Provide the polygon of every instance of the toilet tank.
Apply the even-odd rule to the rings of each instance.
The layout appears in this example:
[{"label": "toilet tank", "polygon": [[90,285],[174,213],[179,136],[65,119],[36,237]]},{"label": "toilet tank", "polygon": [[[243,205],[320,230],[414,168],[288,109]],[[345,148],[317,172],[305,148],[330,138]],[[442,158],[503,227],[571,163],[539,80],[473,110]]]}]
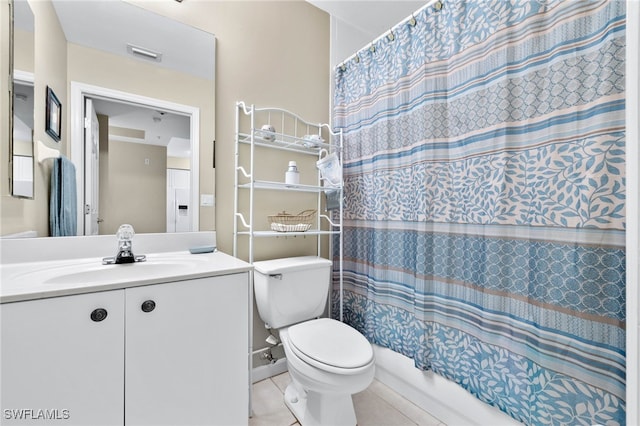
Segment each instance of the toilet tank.
[{"label": "toilet tank", "polygon": [[332,262],[323,258],[312,256],[305,256],[254,262],[254,289],[256,303],[260,317],[271,328],[279,328],[318,317],[323,313],[327,300],[330,284],[330,278]]}]

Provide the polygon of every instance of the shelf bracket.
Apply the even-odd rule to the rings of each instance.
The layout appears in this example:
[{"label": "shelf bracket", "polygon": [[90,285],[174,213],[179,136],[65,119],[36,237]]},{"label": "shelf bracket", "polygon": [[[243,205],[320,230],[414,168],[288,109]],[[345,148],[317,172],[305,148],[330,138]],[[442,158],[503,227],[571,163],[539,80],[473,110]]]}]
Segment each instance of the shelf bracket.
[{"label": "shelf bracket", "polygon": [[249,229],[251,228],[249,224],[247,224],[244,217],[241,213],[236,213],[236,217],[240,218],[241,221],[244,227]]},{"label": "shelf bracket", "polygon": [[238,166],[237,169],[238,170],[247,178],[250,179],[252,179],[251,174],[247,173],[245,169],[241,166]]},{"label": "shelf bracket", "polygon": [[338,227],[341,225],[338,223],[333,222],[330,217],[326,215],[321,214],[319,215],[322,219],[323,217],[331,226]]},{"label": "shelf bracket", "polygon": [[246,106],[245,102],[237,102],[236,104],[240,109],[241,107],[245,115],[249,115],[251,111],[251,109],[247,109],[247,104]]}]

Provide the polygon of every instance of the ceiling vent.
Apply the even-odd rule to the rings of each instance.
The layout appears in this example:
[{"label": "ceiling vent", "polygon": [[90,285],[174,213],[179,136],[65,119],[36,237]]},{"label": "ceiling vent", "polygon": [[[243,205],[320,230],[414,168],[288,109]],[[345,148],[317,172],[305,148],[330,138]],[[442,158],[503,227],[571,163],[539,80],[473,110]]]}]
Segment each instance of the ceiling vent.
[{"label": "ceiling vent", "polygon": [[158,52],[145,48],[137,46],[131,44],[127,44],[127,52],[132,55],[136,57],[156,62],[161,62],[162,58],[162,53]]}]

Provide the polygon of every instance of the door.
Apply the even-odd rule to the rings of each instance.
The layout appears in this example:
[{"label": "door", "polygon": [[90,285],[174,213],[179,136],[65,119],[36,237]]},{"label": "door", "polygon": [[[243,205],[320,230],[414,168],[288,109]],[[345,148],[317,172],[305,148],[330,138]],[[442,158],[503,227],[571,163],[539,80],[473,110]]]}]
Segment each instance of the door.
[{"label": "door", "polygon": [[[2,425],[43,425],[47,424],[74,425],[122,425],[124,405],[124,290],[118,290],[29,301],[0,304],[1,332],[1,391]],[[105,316],[99,317],[98,309],[104,309]]]},{"label": "door", "polygon": [[248,354],[248,273],[137,287],[126,289],[126,354],[125,424],[130,425],[226,425],[246,425],[249,387]]},{"label": "door", "polygon": [[85,230],[84,235],[99,235],[99,168],[99,125],[97,115],[91,99],[85,97],[85,176]]}]

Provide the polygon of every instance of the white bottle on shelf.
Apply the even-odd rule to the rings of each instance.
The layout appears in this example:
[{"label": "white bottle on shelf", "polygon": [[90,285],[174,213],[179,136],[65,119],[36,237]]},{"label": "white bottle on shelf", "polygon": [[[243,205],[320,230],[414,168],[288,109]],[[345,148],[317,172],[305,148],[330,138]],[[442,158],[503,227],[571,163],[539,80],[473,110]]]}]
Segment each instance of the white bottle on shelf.
[{"label": "white bottle on shelf", "polygon": [[285,174],[285,183],[288,185],[298,185],[300,180],[299,173],[296,161],[289,161],[288,168]]}]

